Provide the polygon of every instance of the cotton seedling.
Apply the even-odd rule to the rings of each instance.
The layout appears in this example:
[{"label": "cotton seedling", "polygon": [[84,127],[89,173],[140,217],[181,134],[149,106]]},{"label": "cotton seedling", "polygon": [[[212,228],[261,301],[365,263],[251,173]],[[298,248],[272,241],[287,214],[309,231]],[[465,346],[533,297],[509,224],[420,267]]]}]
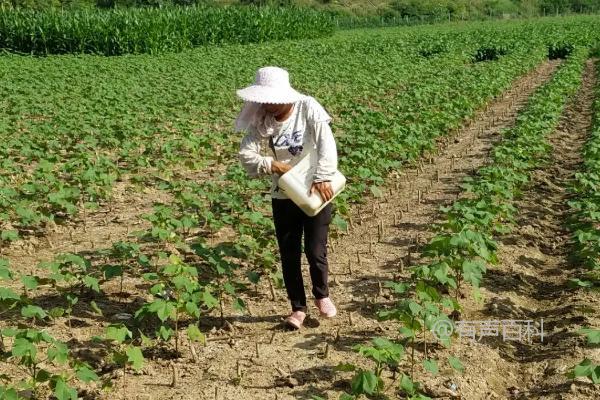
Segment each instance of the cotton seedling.
[{"label": "cotton seedling", "polygon": [[115,277],[119,277],[119,293],[123,295],[123,283],[128,269],[132,269],[131,273],[135,275],[135,265],[146,267],[149,265],[149,259],[140,251],[140,245],[133,243],[121,241],[113,243],[112,247],[106,254],[116,260],[119,264],[113,264],[107,265],[103,268],[104,278],[108,280]]},{"label": "cotton seedling", "polygon": [[[143,367],[144,363],[144,357],[141,348],[132,344],[133,336],[131,331],[124,324],[111,324],[106,328],[104,336],[95,338],[96,341],[107,340],[111,344],[110,355],[113,362],[117,365],[123,368],[123,377],[125,381],[127,367],[130,367],[137,371]],[[110,382],[105,382],[104,386],[111,386]]]},{"label": "cotton seedling", "polygon": [[[200,286],[198,279],[198,272],[196,268],[185,263],[178,256],[172,255],[168,257],[167,264],[157,268],[157,272],[144,274],[143,278],[154,285],[149,290],[154,299],[136,311],[135,315],[136,319],[155,317],[160,321],[160,326],[155,335],[165,341],[175,337],[175,350],[179,355],[179,333],[183,319],[187,317],[197,321],[200,317],[200,304],[207,304],[214,307],[216,301],[210,292]],[[192,324],[195,328],[188,328],[188,337],[194,341],[204,340],[196,325]]]},{"label": "cotton seedling", "polygon": [[48,270],[49,273],[48,278],[39,279],[42,281],[47,282],[62,295],[66,304],[65,309],[55,308],[53,312],[55,317],[61,316],[63,313],[67,315],[69,327],[71,327],[71,315],[74,306],[78,303],[79,299],[86,289],[95,292],[100,292],[99,279],[90,271],[91,265],[90,261],[78,255],[67,253],[56,256],[54,261],[40,263],[40,267]]},{"label": "cotton seedling", "polygon": [[12,345],[4,352],[0,353],[0,361],[12,363],[19,367],[27,376],[26,380],[16,376],[0,375],[0,381],[4,381],[4,385],[0,384],[0,397],[10,399],[18,399],[18,393],[24,390],[31,390],[34,398],[44,392],[45,388],[52,390],[54,396],[59,400],[78,400],[77,390],[70,384],[77,381],[88,382],[97,381],[98,377],[88,364],[71,358],[66,344],[56,340],[46,332],[33,329],[19,329],[7,328],[2,330],[2,336],[12,338]]}]

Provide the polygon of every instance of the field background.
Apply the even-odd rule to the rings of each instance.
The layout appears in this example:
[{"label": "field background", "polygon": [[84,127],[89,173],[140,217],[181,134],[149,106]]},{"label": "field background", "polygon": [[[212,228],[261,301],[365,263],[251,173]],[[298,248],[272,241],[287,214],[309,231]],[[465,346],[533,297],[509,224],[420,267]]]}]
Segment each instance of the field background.
[{"label": "field background", "polygon": [[[107,57],[87,54],[32,56],[7,52],[0,57],[0,340],[0,398],[48,398],[233,399],[348,399],[351,392],[376,398],[589,399],[598,397],[598,277],[600,246],[597,143],[600,109],[598,85],[599,17],[587,15],[368,29],[336,30],[317,38],[203,46],[181,50]],[[332,293],[341,313],[333,321],[311,316],[301,332],[286,331],[280,320],[288,311],[273,234],[267,180],[249,180],[235,157],[241,137],[232,133],[232,123],[241,106],[234,90],[250,83],[258,67],[277,64],[289,70],[294,87],[317,98],[331,114],[342,170],[351,183],[337,199],[329,246]],[[451,345],[434,340],[429,330],[438,320],[545,319],[546,342],[506,342],[492,336],[476,342],[454,337]],[[595,328],[587,339],[581,328]],[[392,341],[370,342],[378,336]]]},{"label": "field background", "polygon": [[19,7],[33,9],[45,9],[53,7],[57,7],[73,9],[91,7],[109,8],[114,7],[134,7],[178,5],[208,4],[221,5],[266,5],[287,6],[296,5],[315,8],[324,11],[330,11],[357,16],[380,16],[402,18],[406,18],[414,22],[426,20],[469,19],[508,17],[523,16],[527,17],[571,13],[585,13],[596,12],[600,10],[600,2],[596,0],[212,0],[208,1],[204,0],[0,0],[0,5],[4,7]]}]

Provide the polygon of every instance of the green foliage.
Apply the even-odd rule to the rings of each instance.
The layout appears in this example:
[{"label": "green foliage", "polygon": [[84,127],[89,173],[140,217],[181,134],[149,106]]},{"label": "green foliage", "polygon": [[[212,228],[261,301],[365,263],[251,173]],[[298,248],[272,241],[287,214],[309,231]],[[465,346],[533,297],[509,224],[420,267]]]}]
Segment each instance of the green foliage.
[{"label": "green foliage", "polygon": [[132,344],[133,334],[124,324],[111,324],[106,329],[104,339],[111,343],[111,358],[114,363],[123,368],[124,372],[128,366],[137,371],[143,367],[144,363],[144,357],[141,348]]},{"label": "green foliage", "polygon": [[73,53],[90,53],[110,56],[115,55],[180,51],[187,48],[201,45],[229,43],[249,43],[289,39],[308,39],[330,35],[334,29],[329,16],[307,8],[249,7],[217,7],[198,5],[189,7],[142,8],[123,9],[61,11],[50,9],[42,11],[0,9],[0,48],[15,52],[43,55]]},{"label": "green foliage", "polygon": [[571,239],[573,245],[572,260],[574,264],[582,266],[588,270],[581,278],[573,281],[576,285],[591,288],[600,288],[600,89],[596,88],[596,99],[594,103],[593,129],[583,149],[583,167],[575,176],[575,180],[570,188],[573,198],[569,203],[571,211],[568,225],[572,233]]},{"label": "green foliage", "polygon": [[[151,316],[157,317],[160,323],[156,336],[167,342],[173,335],[175,339],[175,351],[179,352],[179,331],[182,318],[186,316],[198,320],[200,316],[200,307],[214,308],[216,301],[207,287],[201,287],[198,281],[198,272],[195,267],[187,265],[177,256],[171,254],[166,265],[159,267],[156,273],[147,273],[143,275],[144,279],[154,284],[150,289],[150,293],[154,296],[154,300],[142,306],[135,314],[135,318],[147,318]],[[189,339],[195,341],[204,341],[203,336],[197,327],[190,326],[187,331]]]},{"label": "green foliage", "polygon": [[[89,382],[97,381],[98,377],[88,364],[70,357],[67,345],[55,339],[44,331],[32,329],[23,329],[5,328],[0,331],[0,339],[12,338],[12,344],[6,351],[0,352],[0,361],[11,363],[19,367],[29,376],[25,379],[19,376],[10,377],[6,375],[0,376],[0,380],[7,380],[8,386],[0,385],[0,398],[18,399],[17,391],[30,389],[35,397],[41,386],[46,386],[52,390],[55,397],[59,400],[74,400],[78,398],[76,389],[70,385],[76,381]],[[4,350],[4,342],[1,346]]]},{"label": "green foliage", "polygon": [[569,372],[567,376],[573,379],[577,377],[586,377],[590,379],[593,384],[600,384],[600,365],[594,364],[591,360],[586,358]]},{"label": "green foliage", "polygon": [[[598,85],[595,89],[595,100],[593,106],[594,115],[593,116],[592,131],[583,149],[583,165],[580,171],[575,175],[575,179],[570,189],[573,198],[569,203],[571,213],[568,222],[568,226],[572,233],[571,239],[573,248],[571,255],[573,263],[586,269],[582,274],[581,278],[574,278],[570,281],[574,286],[594,290],[600,289],[600,89]],[[587,377],[595,384],[600,384],[600,365],[594,364],[590,359],[586,358],[569,372],[568,376],[572,379],[576,377]],[[578,332],[586,336],[588,345],[596,348],[600,343],[600,330],[591,328],[584,328]]]},{"label": "green foliage", "polygon": [[381,392],[384,388],[384,383],[381,376],[385,367],[396,369],[404,354],[404,346],[384,338],[376,338],[372,339],[372,346],[357,345],[352,348],[365,357],[375,362],[375,370],[366,370],[355,366],[351,364],[341,364],[336,367],[336,371],[354,371],[355,374],[351,382],[351,398],[359,397],[362,395],[375,395]]}]

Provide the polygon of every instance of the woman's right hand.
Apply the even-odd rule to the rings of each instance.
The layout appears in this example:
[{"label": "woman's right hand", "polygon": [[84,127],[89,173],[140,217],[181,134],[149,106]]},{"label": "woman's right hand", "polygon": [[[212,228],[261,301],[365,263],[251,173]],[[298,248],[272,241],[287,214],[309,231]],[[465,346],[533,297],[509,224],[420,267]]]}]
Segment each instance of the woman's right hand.
[{"label": "woman's right hand", "polygon": [[292,168],[292,166],[286,163],[281,162],[273,160],[271,163],[271,169],[273,173],[280,175],[282,175],[288,171]]}]

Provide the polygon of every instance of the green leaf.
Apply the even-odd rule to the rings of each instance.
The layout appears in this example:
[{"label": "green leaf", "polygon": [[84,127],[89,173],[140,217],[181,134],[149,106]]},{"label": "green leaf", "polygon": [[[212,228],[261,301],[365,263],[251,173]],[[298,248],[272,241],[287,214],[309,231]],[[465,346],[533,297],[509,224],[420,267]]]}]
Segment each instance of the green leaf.
[{"label": "green leaf", "polygon": [[456,370],[462,373],[463,371],[464,373],[464,367],[460,360],[457,358],[453,356],[449,356],[448,359],[448,361],[451,367]]},{"label": "green leaf", "polygon": [[94,381],[98,381],[99,379],[98,375],[91,369],[87,366],[83,366],[79,367],[76,372],[76,377],[77,375],[78,379],[86,383],[88,383]]},{"label": "green leaf", "polygon": [[140,348],[135,346],[130,346],[126,349],[127,361],[131,365],[134,370],[140,370],[143,366],[144,358],[142,352]]},{"label": "green leaf", "polygon": [[88,275],[85,275],[83,279],[84,286],[89,288],[93,290],[98,293],[100,292],[99,281],[98,279]]},{"label": "green leaf", "polygon": [[161,299],[157,299],[150,304],[148,308],[149,311],[155,313],[162,322],[166,321],[170,316],[174,315],[175,309],[174,305],[170,302]]},{"label": "green leaf", "polygon": [[185,309],[188,314],[193,317],[198,318],[199,318],[200,314],[200,311],[197,304],[192,301],[190,301],[185,304]]},{"label": "green leaf", "polygon": [[164,325],[161,325],[158,332],[158,335],[165,341],[169,340],[169,339],[173,334],[174,333],[172,329]]},{"label": "green leaf", "polygon": [[594,286],[594,283],[590,281],[578,279],[579,278],[572,278],[570,279],[569,280],[569,286],[572,287],[578,287],[589,288]]},{"label": "green leaf", "polygon": [[584,328],[578,331],[578,333],[586,335],[588,342],[588,344],[600,344],[600,329]]},{"label": "green leaf", "polygon": [[11,280],[13,279],[13,274],[9,267],[9,264],[7,260],[1,259],[0,260],[0,279]]},{"label": "green leaf", "polygon": [[103,272],[105,279],[109,280],[115,277],[121,276],[123,273],[123,267],[120,265],[108,265],[103,268]]},{"label": "green leaf", "polygon": [[363,394],[372,395],[378,392],[382,384],[379,379],[373,371],[358,370],[360,371],[356,374],[351,383],[352,391],[353,394]]},{"label": "green leaf", "polygon": [[434,375],[434,376],[438,374],[439,370],[439,368],[436,360],[432,359],[426,359],[424,360],[423,361],[423,365],[425,369]]},{"label": "green leaf", "polygon": [[4,388],[0,385],[0,399],[5,400],[20,400],[22,399],[18,394],[15,389],[11,388]]},{"label": "green leaf", "polygon": [[35,318],[42,319],[46,318],[47,314],[41,307],[33,305],[28,305],[21,308],[21,315],[26,318]]},{"label": "green leaf", "polygon": [[393,290],[395,294],[401,294],[405,293],[408,288],[408,284],[404,283],[399,283],[391,281],[387,281],[384,283],[384,287],[389,288]]},{"label": "green leaf", "polygon": [[336,214],[333,218],[331,222],[333,225],[337,227],[340,231],[344,231],[344,232],[348,230],[348,224],[346,220],[342,218],[339,214]]},{"label": "green leaf", "polygon": [[77,400],[77,391],[69,386],[67,384],[61,377],[57,377],[55,381],[54,394],[58,400]]},{"label": "green leaf", "polygon": [[5,287],[0,287],[0,300],[14,300],[18,301],[20,300],[20,296],[16,294],[13,290]]},{"label": "green leaf", "polygon": [[232,305],[234,309],[241,312],[245,312],[246,310],[246,306],[244,301],[240,297],[236,297],[234,300]]},{"label": "green leaf", "polygon": [[54,307],[47,313],[51,316],[50,317],[54,319],[62,317],[65,313],[65,309],[61,307]]},{"label": "green leaf", "polygon": [[202,293],[201,298],[204,305],[209,308],[213,308],[217,306],[219,303],[218,299],[215,298],[209,290],[210,289],[206,288],[205,289]]},{"label": "green leaf", "polygon": [[13,356],[23,358],[29,358],[35,361],[37,350],[34,344],[25,338],[16,338],[14,341],[11,352]]},{"label": "green leaf", "polygon": [[67,301],[70,306],[71,307],[78,303],[78,297],[73,294],[70,293],[66,295],[66,297]]},{"label": "green leaf", "polygon": [[22,275],[20,278],[21,281],[26,288],[30,290],[35,290],[38,286],[39,284],[37,278],[34,276],[26,275]]},{"label": "green leaf", "polygon": [[575,377],[586,377],[591,376],[594,370],[594,365],[591,360],[586,358],[579,364],[574,368],[573,372]]},{"label": "green leaf", "polygon": [[412,396],[416,393],[416,389],[415,384],[410,378],[410,377],[405,374],[403,374],[400,381],[400,388],[406,393]]},{"label": "green leaf", "polygon": [[417,303],[413,301],[410,301],[408,305],[409,308],[412,314],[413,315],[417,315],[421,312],[422,308],[422,306]]},{"label": "green leaf", "polygon": [[250,282],[257,285],[260,279],[260,274],[257,273],[253,271],[249,271],[247,274],[247,277]]},{"label": "green leaf", "polygon": [[106,339],[115,341],[119,343],[123,343],[127,338],[132,338],[132,332],[126,327],[122,324],[115,324],[107,327],[105,335]]},{"label": "green leaf", "polygon": [[204,344],[206,339],[204,334],[200,331],[197,325],[193,324],[192,324],[187,327],[186,331],[188,336],[191,341],[195,341]]},{"label": "green leaf", "polygon": [[53,346],[49,347],[47,351],[48,359],[49,361],[58,363],[59,364],[65,364],[68,360],[68,348],[66,344],[60,342],[56,342]]},{"label": "green leaf", "polygon": [[[49,380],[51,376],[52,376],[50,372],[44,369],[40,369],[37,373],[35,378],[37,382],[45,382]],[[2,399],[1,395],[0,398],[1,399]]]},{"label": "green leaf", "polygon": [[0,240],[9,241],[15,241],[19,239],[18,231],[14,230],[2,230],[0,234]]},{"label": "green leaf", "polygon": [[400,334],[405,336],[408,338],[416,337],[415,336],[415,331],[409,327],[403,326],[401,328],[400,326],[399,332]]},{"label": "green leaf", "polygon": [[91,301],[90,304],[90,306],[94,313],[99,316],[103,316],[103,312],[102,311],[96,303],[95,301]]},{"label": "green leaf", "polygon": [[470,283],[475,287],[479,287],[480,283],[482,279],[482,273],[485,272],[485,267],[482,262],[479,261],[465,260],[462,265],[463,274],[466,281]]}]

